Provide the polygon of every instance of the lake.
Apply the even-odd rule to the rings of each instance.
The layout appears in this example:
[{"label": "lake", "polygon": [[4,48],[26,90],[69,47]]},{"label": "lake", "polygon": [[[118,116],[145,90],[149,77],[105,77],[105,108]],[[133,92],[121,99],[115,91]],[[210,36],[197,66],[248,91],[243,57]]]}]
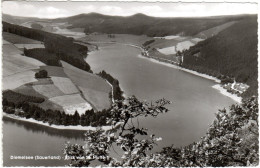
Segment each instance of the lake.
[{"label": "lake", "polygon": [[[86,60],[91,66],[93,71],[96,73],[104,70],[119,80],[120,86],[123,90],[126,96],[134,95],[138,98],[149,102],[161,98],[165,98],[173,102],[167,106],[170,111],[155,118],[143,118],[139,120],[141,125],[149,129],[150,132],[163,139],[155,149],[157,151],[163,147],[173,144],[176,146],[183,146],[198,140],[204,135],[214,119],[214,115],[218,109],[226,108],[235,102],[230,98],[223,95],[217,90],[211,87],[217,83],[213,81],[190,74],[186,72],[163,65],[142,57],[138,56],[141,52],[138,48],[117,44],[101,45],[98,51],[91,52]],[[58,160],[11,160],[9,155],[18,156],[34,156],[38,155],[43,156],[62,156],[64,145],[67,140],[73,143],[84,143],[83,131],[58,130],[30,123],[3,118],[3,154],[4,166],[63,166],[68,163],[62,158]]]}]

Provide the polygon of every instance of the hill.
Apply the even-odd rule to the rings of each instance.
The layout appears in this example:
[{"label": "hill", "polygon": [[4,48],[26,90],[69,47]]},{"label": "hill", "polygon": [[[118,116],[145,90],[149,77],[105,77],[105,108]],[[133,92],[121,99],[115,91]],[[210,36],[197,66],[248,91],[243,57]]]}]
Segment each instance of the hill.
[{"label": "hill", "polygon": [[[137,14],[130,16],[122,17],[124,16],[112,16],[104,15],[96,13],[91,13],[87,14],[82,14],[74,16],[62,18],[46,20],[48,19],[30,18],[29,21],[33,20],[38,23],[42,22],[61,23],[68,23],[69,26],[66,28],[84,28],[84,33],[91,33],[95,32],[104,33],[123,34],[127,34],[155,36],[161,36],[181,34],[186,36],[195,35],[203,31],[231,21],[237,21],[243,19],[247,17],[247,15],[225,16],[206,17],[192,18],[170,17],[166,18],[160,17],[152,17],[142,14]],[[3,21],[12,23],[13,22],[17,23],[18,19],[21,25],[23,20],[25,22],[29,20],[23,17],[19,17],[7,15],[3,15]]]},{"label": "hill", "polygon": [[142,14],[137,14],[130,16],[125,17],[119,16],[110,16],[93,13],[89,14],[83,14],[66,18],[55,20],[58,21],[66,21],[74,27],[85,28],[85,33],[91,33],[96,32],[107,33],[128,34],[132,34],[139,35],[144,34],[150,36],[161,36],[177,34],[188,35],[194,35],[202,31],[230,21],[239,20],[245,17],[244,15],[238,16],[211,17],[191,18],[168,18],[152,17]]},{"label": "hill", "polygon": [[218,77],[221,75],[229,76],[230,77],[234,77],[236,81],[248,84],[251,87],[241,96],[246,97],[253,95],[257,95],[257,54],[257,42],[258,44],[257,35],[257,16],[251,16],[240,21],[235,23],[218,34],[204,41],[200,42],[196,45],[192,47],[184,53],[184,60],[183,65],[184,67],[212,75]]}]

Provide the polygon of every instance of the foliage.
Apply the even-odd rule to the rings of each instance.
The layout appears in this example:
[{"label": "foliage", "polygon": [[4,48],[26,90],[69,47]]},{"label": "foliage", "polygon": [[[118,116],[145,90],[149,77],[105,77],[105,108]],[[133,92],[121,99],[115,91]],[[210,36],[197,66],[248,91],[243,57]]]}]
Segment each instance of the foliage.
[{"label": "foliage", "polygon": [[48,72],[45,70],[40,70],[40,71],[35,73],[35,78],[47,78],[48,76]]},{"label": "foliage", "polygon": [[115,100],[120,100],[124,99],[122,95],[123,93],[123,92],[120,87],[119,85],[119,81],[103,70],[104,71],[98,72],[100,73],[96,74],[107,80],[113,87],[113,95]]},{"label": "foliage", "polygon": [[2,102],[3,106],[3,110],[5,113],[17,115],[18,116],[28,118],[26,119],[32,118],[38,121],[41,121],[49,123],[49,124],[62,125],[68,126],[69,125],[95,126],[102,126],[107,125],[105,118],[108,118],[110,115],[109,110],[104,110],[100,112],[94,112],[93,110],[89,110],[80,116],[77,111],[72,115],[66,114],[63,112],[56,110],[50,110],[52,109],[45,110],[39,107],[36,103],[42,103],[45,99],[31,96],[23,95],[19,93],[16,93],[12,91],[8,91],[3,93],[3,100]]},{"label": "foliage", "polygon": [[[183,166],[191,166],[195,167],[200,166],[202,167],[207,166],[217,167],[230,166],[250,166],[258,164],[258,140],[246,146],[241,145],[246,142],[244,142],[245,137],[241,137],[240,133],[242,129],[246,127],[254,129],[254,133],[248,129],[246,130],[249,131],[255,136],[258,137],[258,106],[256,97],[252,97],[251,99],[244,101],[241,106],[237,105],[232,105],[229,111],[225,110],[226,109],[221,110],[216,114],[216,118],[211,126],[207,132],[206,136],[202,137],[201,141],[197,142],[185,147],[179,149],[177,154],[181,157],[176,160],[168,160],[164,162],[168,163],[165,165],[176,166],[180,165]],[[167,157],[167,153],[168,153],[172,150],[178,150],[175,148],[171,147],[164,150],[161,154],[160,158]],[[246,150],[251,152],[243,152]]]},{"label": "foliage", "polygon": [[16,103],[23,102],[41,103],[45,101],[45,99],[41,97],[32,96],[26,95],[12,91],[13,90],[8,90],[3,92],[3,99],[8,101]]},{"label": "foliage", "polygon": [[[92,161],[97,160],[106,165],[116,167],[120,166],[135,167],[162,167],[166,166],[183,167],[201,167],[210,166],[214,167],[231,166],[252,166],[258,164],[258,107],[257,98],[253,97],[243,102],[243,105],[232,105],[228,111],[225,109],[221,110],[216,114],[216,118],[204,137],[199,141],[184,147],[177,148],[173,146],[165,148],[160,153],[148,153],[160,138],[156,138],[152,134],[150,139],[137,138],[138,136],[147,135],[147,131],[139,126],[133,124],[132,120],[142,116],[151,116],[155,117],[159,114],[168,111],[164,106],[170,102],[162,99],[157,101],[155,105],[149,105],[146,103],[138,101],[135,97],[130,97],[127,103],[117,102],[113,105],[110,118],[106,122],[113,126],[110,130],[106,130],[98,129],[94,131],[87,131],[86,136],[86,143],[84,146],[76,144],[66,144],[64,154],[71,159],[70,166],[89,166]],[[108,154],[113,149],[113,145],[118,145],[123,152],[119,161]],[[246,139],[240,132],[244,129],[257,138],[257,140],[252,142],[248,143]]]},{"label": "foliage", "polygon": [[[160,114],[169,111],[164,107],[171,102],[164,99],[158,100],[153,104],[149,104],[145,102],[140,102],[136,97],[131,97],[127,99],[127,103],[123,103],[122,101],[116,101],[113,106],[110,112],[111,116],[107,119],[107,123],[113,127],[109,130],[98,129],[95,131],[87,131],[86,136],[86,145],[88,146],[83,146],[76,144],[75,145],[67,144],[64,152],[67,158],[71,158],[71,166],[88,166],[93,160],[97,160],[107,165],[112,166],[132,166],[139,165],[140,162],[142,162],[142,158],[147,156],[147,153],[152,150],[153,146],[161,138],[157,138],[153,135],[150,137],[147,136],[147,130],[133,124],[133,120],[139,117],[143,117],[150,116],[155,117]],[[114,144],[120,147],[124,153],[122,157],[123,161],[118,161],[108,155]],[[139,140],[137,136],[141,136],[145,138],[143,140]]]},{"label": "foliage", "polygon": [[[200,32],[219,25],[226,23],[230,21],[239,20],[248,17],[244,15],[236,16],[211,17],[209,18],[205,17],[195,18],[163,18],[153,17],[147,16],[143,14],[138,14],[131,16],[126,17],[110,16],[94,13],[88,14],[82,14],[70,17],[57,19],[62,22],[67,22],[73,26],[70,27],[79,28],[85,28],[84,33],[88,34],[96,32],[111,34],[127,34],[144,35],[162,37],[162,36],[171,35],[181,34],[186,35],[195,35]],[[100,20],[104,20],[101,24]]]},{"label": "foliage", "polygon": [[61,66],[61,64],[58,58],[55,54],[48,52],[47,51],[47,50],[43,48],[27,49],[25,47],[24,52],[24,54],[29,57],[36,59],[46,64],[46,65],[55,66]]},{"label": "foliage", "polygon": [[204,41],[200,42],[196,45],[191,47],[188,51],[184,52],[184,58],[183,67],[214,76],[218,78],[223,75],[225,78],[223,81],[231,81],[227,78],[234,78],[238,82],[245,83],[250,86],[248,90],[241,96],[245,97],[249,97],[253,95],[257,95],[257,78],[258,74],[257,69],[257,56],[258,58],[257,49],[257,16],[252,16],[245,19],[237,22],[231,26],[214,36],[209,38]]}]

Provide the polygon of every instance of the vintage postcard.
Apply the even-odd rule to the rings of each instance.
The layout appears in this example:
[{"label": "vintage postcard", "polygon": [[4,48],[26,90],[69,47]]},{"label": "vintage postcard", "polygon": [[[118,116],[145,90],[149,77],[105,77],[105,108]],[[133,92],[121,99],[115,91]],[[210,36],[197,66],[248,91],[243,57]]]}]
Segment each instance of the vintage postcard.
[{"label": "vintage postcard", "polygon": [[257,166],[259,162],[258,99],[258,1],[218,1],[214,2],[200,1],[60,1],[38,1],[2,1],[2,149],[2,167],[63,167],[67,166],[78,167],[95,166],[114,167],[198,167]]}]

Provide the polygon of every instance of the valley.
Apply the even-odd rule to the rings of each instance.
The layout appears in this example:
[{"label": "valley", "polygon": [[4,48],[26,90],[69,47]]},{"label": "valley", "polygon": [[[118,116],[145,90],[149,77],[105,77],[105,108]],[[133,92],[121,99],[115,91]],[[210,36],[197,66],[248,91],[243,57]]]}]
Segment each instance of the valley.
[{"label": "valley", "polygon": [[[25,150],[26,154],[47,155],[61,155],[65,140],[80,144],[84,143],[83,133],[87,130],[97,131],[99,127],[108,130],[114,127],[108,124],[107,119],[113,118],[111,109],[115,110],[115,104],[120,101],[125,102],[127,98],[133,95],[140,99],[150,103],[164,97],[173,103],[167,105],[168,113],[154,117],[146,117],[142,116],[136,121],[130,121],[136,123],[141,123],[144,128],[149,128],[149,134],[155,134],[163,140],[151,150],[156,153],[173,144],[180,148],[199,141],[206,134],[214,120],[219,109],[228,108],[233,104],[241,105],[243,101],[252,96],[257,96],[257,60],[256,19],[255,15],[245,15],[193,18],[159,18],[138,14],[126,17],[116,16],[108,16],[95,13],[90,13],[65,18],[49,19],[27,18],[3,15],[3,85],[2,89],[3,99],[4,155],[5,165],[38,166],[44,165],[53,166],[68,164],[67,160],[53,160],[49,162],[19,161],[13,162],[7,157],[14,153],[18,155]],[[44,139],[43,145],[35,144],[35,140]],[[20,140],[9,140],[16,134],[20,136]],[[29,143],[38,148],[27,150]],[[112,156],[117,157],[117,152],[110,152]],[[11,147],[17,145],[18,151]],[[244,30],[248,30],[247,34],[242,34]],[[121,104],[118,108],[126,106],[126,104]],[[48,145],[48,151],[44,149]],[[57,145],[50,149],[53,144]],[[26,135],[30,137],[29,141]]]}]

